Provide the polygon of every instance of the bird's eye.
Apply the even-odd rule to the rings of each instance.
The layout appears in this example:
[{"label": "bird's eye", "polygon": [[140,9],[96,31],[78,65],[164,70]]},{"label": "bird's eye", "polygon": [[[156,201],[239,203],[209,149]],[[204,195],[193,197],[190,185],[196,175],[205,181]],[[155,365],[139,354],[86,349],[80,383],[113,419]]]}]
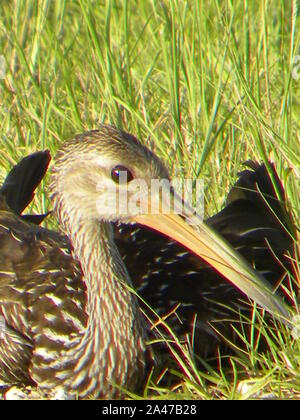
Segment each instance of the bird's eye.
[{"label": "bird's eye", "polygon": [[124,184],[128,183],[133,179],[133,175],[131,171],[129,169],[122,165],[116,165],[111,171],[111,177],[114,182],[118,184]]}]

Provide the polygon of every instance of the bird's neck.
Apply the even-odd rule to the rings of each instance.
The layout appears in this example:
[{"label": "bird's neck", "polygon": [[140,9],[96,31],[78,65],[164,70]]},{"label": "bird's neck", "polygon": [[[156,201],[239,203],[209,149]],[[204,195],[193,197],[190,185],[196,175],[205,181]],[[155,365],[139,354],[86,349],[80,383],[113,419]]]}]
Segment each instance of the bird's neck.
[{"label": "bird's neck", "polygon": [[136,296],[130,291],[131,285],[129,276],[113,239],[112,229],[109,223],[83,220],[79,217],[75,226],[72,222],[67,228],[67,232],[72,242],[76,258],[80,261],[87,292],[87,299],[86,310],[88,317],[87,325],[80,338],[69,355],[76,362],[73,372],[72,385],[76,390],[85,389],[85,394],[98,394],[115,396],[113,384],[133,388],[140,372],[144,371],[145,345],[145,334]]}]

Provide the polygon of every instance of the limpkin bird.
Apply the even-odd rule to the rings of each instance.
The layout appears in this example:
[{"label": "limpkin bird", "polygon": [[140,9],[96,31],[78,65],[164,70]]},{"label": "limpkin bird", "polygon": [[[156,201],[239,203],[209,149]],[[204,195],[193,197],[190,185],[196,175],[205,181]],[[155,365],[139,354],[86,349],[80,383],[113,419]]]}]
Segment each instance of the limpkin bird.
[{"label": "limpkin bird", "polygon": [[[147,337],[147,325],[140,312],[138,299],[133,291],[131,280],[114,241],[111,222],[133,223],[137,222],[160,231],[186,246],[214,267],[250,297],[271,312],[288,320],[289,314],[285,306],[268,285],[229,245],[210,228],[200,221],[188,205],[182,206],[182,201],[172,190],[168,190],[172,205],[165,213],[164,193],[153,195],[150,190],[152,179],[168,179],[168,173],[159,159],[133,136],[104,124],[100,129],[80,135],[63,145],[56,156],[50,189],[54,211],[65,235],[44,229],[29,222],[14,214],[3,199],[0,218],[0,313],[5,322],[0,343],[0,380],[8,384],[19,383],[36,385],[43,390],[83,398],[88,396],[117,397],[121,388],[134,389],[143,381],[148,358]],[[126,193],[128,199],[138,195],[136,204],[117,213],[114,204]],[[187,223],[192,218],[199,223],[196,230]],[[140,178],[145,182],[141,189]],[[182,216],[175,214],[179,208]]]}]

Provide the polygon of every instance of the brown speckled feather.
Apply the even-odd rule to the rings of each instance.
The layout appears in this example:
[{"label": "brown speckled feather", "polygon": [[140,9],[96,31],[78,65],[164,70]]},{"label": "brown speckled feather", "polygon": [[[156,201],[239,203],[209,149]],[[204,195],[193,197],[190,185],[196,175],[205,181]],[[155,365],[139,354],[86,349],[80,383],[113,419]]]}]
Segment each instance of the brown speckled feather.
[{"label": "brown speckled feather", "polygon": [[[5,327],[2,331],[4,339],[0,340],[0,379],[10,381],[17,380],[32,383],[27,367],[34,368],[45,361],[58,356],[61,349],[78,331],[84,328],[86,321],[85,305],[86,301],[85,286],[81,280],[82,274],[79,264],[72,258],[68,241],[58,234],[24,222],[10,212],[1,210],[0,216],[0,313],[5,321]],[[48,348],[49,354],[39,357],[40,349]],[[35,358],[31,353],[34,345]],[[68,294],[68,299],[63,298]]]}]

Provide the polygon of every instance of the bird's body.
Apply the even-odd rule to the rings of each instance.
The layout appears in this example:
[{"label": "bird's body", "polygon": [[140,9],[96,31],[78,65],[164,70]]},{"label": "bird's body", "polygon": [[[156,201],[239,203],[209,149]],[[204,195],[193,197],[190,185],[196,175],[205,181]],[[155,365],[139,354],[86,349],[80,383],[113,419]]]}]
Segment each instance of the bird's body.
[{"label": "bird's body", "polygon": [[[54,210],[64,234],[53,232],[27,222],[12,212],[4,201],[0,213],[0,314],[5,322],[0,343],[0,380],[8,384],[17,383],[34,384],[44,390],[80,397],[94,396],[112,398],[120,395],[120,388],[135,389],[145,376],[145,369],[149,356],[146,344],[147,328],[139,307],[139,300],[132,291],[132,282],[114,241],[111,223],[117,220],[128,223],[135,221],[152,226],[162,218],[163,222],[162,231],[187,244],[192,250],[211,262],[226,276],[232,275],[232,281],[273,312],[287,316],[286,309],[250,267],[243,263],[238,272],[235,264],[236,254],[206,229],[200,234],[204,236],[204,251],[197,251],[199,234],[189,227],[185,232],[185,222],[176,215],[147,214],[149,202],[142,196],[139,207],[123,215],[116,214],[115,208],[104,206],[104,199],[112,200],[115,184],[119,195],[125,187],[119,180],[120,168],[125,169],[129,178],[127,183],[129,198],[133,197],[136,192],[134,180],[141,178],[149,185],[151,178],[167,178],[168,174],[161,162],[132,136],[108,126],[102,126],[100,130],[87,133],[76,137],[61,149],[56,158],[51,187]],[[142,281],[138,279],[133,282],[143,291]],[[211,238],[213,248],[208,247]]]}]

